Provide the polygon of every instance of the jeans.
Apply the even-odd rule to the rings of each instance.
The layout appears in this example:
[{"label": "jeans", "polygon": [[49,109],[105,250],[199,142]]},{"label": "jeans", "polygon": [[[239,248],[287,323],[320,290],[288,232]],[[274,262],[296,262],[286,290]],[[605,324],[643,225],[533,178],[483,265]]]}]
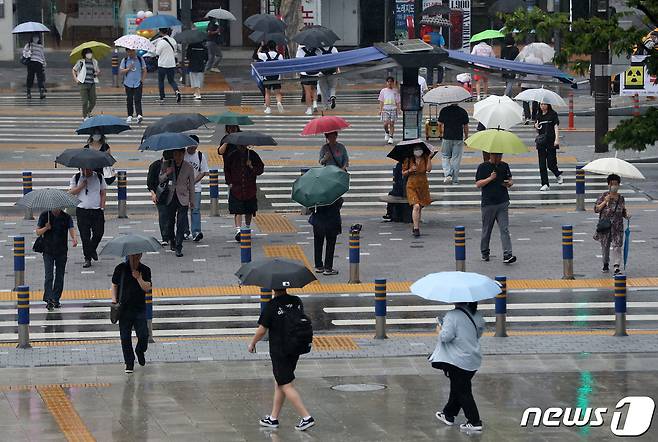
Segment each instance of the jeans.
[{"label": "jeans", "polygon": [[547,169],[550,169],[555,176],[555,177],[559,177],[562,173],[558,168],[557,161],[556,150],[553,146],[546,148],[537,148],[538,155],[539,165],[541,180],[541,185],[549,185],[548,173]]},{"label": "jeans", "polygon": [[506,79],[506,85],[504,95],[505,95],[511,98],[512,96],[512,91],[514,82],[512,79],[508,79],[507,81]]},{"label": "jeans", "polygon": [[[45,276],[44,281],[44,288],[43,301],[49,303],[58,303],[63,291],[65,270],[67,259],[67,254],[51,255],[47,253],[43,253],[44,269]],[[54,271],[54,278],[53,275],[53,269]]]},{"label": "jeans", "polygon": [[165,99],[165,94],[164,81],[166,76],[168,82],[174,91],[174,92],[179,93],[179,89],[177,84],[175,80],[176,67],[168,68],[158,67],[158,81],[159,93],[160,99]]},{"label": "jeans", "polygon": [[205,68],[206,72],[212,68],[218,68],[219,64],[223,60],[223,55],[221,50],[220,45],[215,42],[207,41],[206,45],[208,52],[208,59]]},{"label": "jeans", "polygon": [[319,78],[319,88],[323,103],[327,106],[329,105],[331,97],[335,97],[336,93],[336,89],[338,81],[338,78],[334,75],[321,75]]},{"label": "jeans", "polygon": [[84,260],[91,260],[93,255],[95,257],[98,245],[102,239],[104,234],[104,226],[105,222],[104,217],[104,212],[100,209],[88,209],[76,208],[76,215],[78,223],[78,227],[83,248]]},{"label": "jeans", "polygon": [[472,389],[471,380],[477,371],[467,371],[447,363],[448,367],[448,376],[450,380],[450,392],[448,401],[442,411],[446,417],[453,418],[457,416],[462,408],[467,421],[475,425],[481,424],[479,412],[472,393]]},{"label": "jeans", "polygon": [[80,94],[82,102],[82,110],[83,118],[89,116],[95,106],[96,102],[96,87],[95,83],[85,83],[79,85],[80,89]]},{"label": "jeans", "polygon": [[489,246],[490,242],[490,238],[495,221],[498,223],[505,258],[512,256],[512,245],[509,230],[509,219],[508,215],[509,201],[500,204],[483,206],[481,208],[482,223],[481,246],[481,254],[484,256],[489,256],[490,250]]},{"label": "jeans", "polygon": [[134,352],[146,352],[148,345],[148,329],[145,311],[136,311],[128,309],[123,309],[120,315],[119,324],[121,344],[125,363],[128,366],[134,366],[135,356],[132,346],[132,329],[134,328],[138,339]]},{"label": "jeans", "polygon": [[181,252],[184,238],[184,234],[187,228],[187,216],[188,206],[181,205],[176,194],[174,196],[171,202],[167,207],[167,237],[170,241],[175,240],[175,249]]},{"label": "jeans", "polygon": [[[201,192],[195,192],[194,196],[195,200],[195,206],[190,212],[190,218],[191,232],[192,234],[201,233],[201,213],[200,209],[201,203]],[[185,229],[188,231],[185,233],[189,233],[189,229]]]},{"label": "jeans", "polygon": [[143,115],[142,110],[142,97],[143,85],[140,84],[137,88],[132,88],[125,86],[126,99],[127,103],[127,115],[131,117],[136,109],[137,115]]},{"label": "jeans", "polygon": [[40,90],[45,89],[45,71],[44,67],[40,62],[34,61],[29,61],[27,68],[27,72],[26,87],[27,91],[30,91],[34,82],[34,78],[36,75],[38,86]]},{"label": "jeans", "polygon": [[[602,251],[602,259],[604,264],[608,265],[610,261],[610,253],[612,238],[612,234],[610,234],[601,241]],[[618,267],[620,266],[622,259],[622,247],[612,247],[613,266]]]},{"label": "jeans", "polygon": [[456,184],[459,180],[459,172],[463,149],[463,140],[452,140],[444,139],[442,142],[442,165],[445,176],[451,176]]},{"label": "jeans", "polygon": [[[328,235],[320,231],[314,227],[314,259],[316,268],[333,269],[333,261],[336,243],[337,239],[337,235]],[[326,239],[326,249],[323,264],[322,256],[323,246]]]},{"label": "jeans", "polygon": [[171,240],[168,236],[168,205],[158,203],[156,206],[158,213],[158,219],[159,227],[162,239],[162,241],[168,242]]}]

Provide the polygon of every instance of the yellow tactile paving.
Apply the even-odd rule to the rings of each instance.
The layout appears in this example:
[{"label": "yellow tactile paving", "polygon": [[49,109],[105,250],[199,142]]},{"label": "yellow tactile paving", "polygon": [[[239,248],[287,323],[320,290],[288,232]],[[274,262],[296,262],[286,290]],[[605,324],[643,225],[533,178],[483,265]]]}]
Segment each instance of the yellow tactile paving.
[{"label": "yellow tactile paving", "polygon": [[255,220],[259,230],[264,233],[293,233],[297,232],[295,225],[290,222],[287,217],[277,213],[260,213],[256,216]]},{"label": "yellow tactile paving", "polygon": [[228,109],[233,112],[244,114],[253,114],[255,111],[254,106],[242,105],[240,106],[227,106]]},{"label": "yellow tactile paving", "polygon": [[264,245],[263,248],[266,257],[277,257],[300,261],[304,263],[307,268],[311,269],[311,265],[306,256],[302,248],[298,245]]},{"label": "yellow tactile paving", "polygon": [[353,350],[358,350],[359,347],[350,336],[313,336],[313,350],[318,351],[330,351]]},{"label": "yellow tactile paving", "polygon": [[80,383],[78,384],[37,384],[31,385],[27,384],[21,385],[8,385],[0,386],[0,392],[17,391],[28,391],[33,389],[46,388],[89,388],[106,387],[110,387],[111,384],[107,383]]},{"label": "yellow tactile paving", "polygon": [[71,442],[76,441],[95,441],[95,439],[76,411],[72,403],[60,385],[52,386],[37,386],[36,388],[45,404],[60,428],[67,440]]}]

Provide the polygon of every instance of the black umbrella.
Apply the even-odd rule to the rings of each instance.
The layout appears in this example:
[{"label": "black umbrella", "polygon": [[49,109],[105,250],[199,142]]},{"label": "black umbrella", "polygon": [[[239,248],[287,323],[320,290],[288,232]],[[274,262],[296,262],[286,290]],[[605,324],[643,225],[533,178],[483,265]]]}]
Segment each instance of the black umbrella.
[{"label": "black umbrella", "polygon": [[147,127],[143,134],[142,141],[153,135],[166,132],[183,132],[196,129],[203,125],[210,122],[205,116],[197,113],[182,113],[178,114],[170,114],[164,117],[163,117],[153,124]]},{"label": "black umbrella", "polygon": [[183,44],[193,44],[202,42],[207,39],[207,34],[203,32],[196,29],[189,29],[191,30],[186,30],[176,34],[174,38],[178,43]]},{"label": "black umbrella", "polygon": [[248,35],[250,40],[254,41],[256,43],[273,41],[277,44],[281,45],[287,43],[287,39],[284,33],[280,32],[271,32],[255,31]]},{"label": "black umbrella", "polygon": [[63,165],[69,167],[81,168],[98,169],[113,165],[116,161],[110,154],[92,149],[79,148],[75,149],[67,149],[56,158],[55,162]]},{"label": "black umbrella", "polygon": [[497,0],[489,9],[490,15],[494,15],[497,13],[512,13],[519,9],[526,9],[527,7],[525,0]]},{"label": "black umbrella", "polygon": [[253,131],[241,131],[239,132],[235,132],[230,134],[223,139],[224,143],[247,146],[253,145],[254,146],[272,146],[277,145],[277,142],[269,135]]},{"label": "black umbrella", "polygon": [[239,278],[241,285],[253,285],[274,290],[278,289],[301,288],[310,283],[317,280],[313,273],[300,262],[276,258],[268,258],[253,261],[242,266],[235,274]]},{"label": "black umbrella", "polygon": [[162,249],[160,242],[155,237],[136,234],[128,234],[115,237],[104,246],[100,253],[101,255],[126,256],[148,252],[156,252]]},{"label": "black umbrella", "polygon": [[248,28],[255,31],[272,32],[284,32],[286,26],[284,22],[273,15],[269,14],[256,14],[249,17],[244,21],[244,25]]},{"label": "black umbrella", "polygon": [[198,142],[187,135],[180,133],[165,132],[150,136],[143,141],[139,148],[140,151],[148,150],[151,151],[155,151],[176,150],[198,145]]},{"label": "black umbrella", "polygon": [[387,157],[391,158],[397,161],[402,161],[406,158],[413,156],[413,152],[415,148],[420,147],[424,150],[425,153],[431,154],[435,147],[421,139],[413,139],[400,142],[388,153]]},{"label": "black umbrella", "polygon": [[308,26],[293,37],[294,41],[310,48],[315,48],[332,46],[336,41],[340,39],[331,29],[318,25],[314,25],[312,26]]},{"label": "black umbrella", "polygon": [[430,15],[428,16],[436,15],[440,15],[449,14],[451,10],[451,8],[447,5],[437,4],[429,7],[423,10],[422,13],[424,15]]}]

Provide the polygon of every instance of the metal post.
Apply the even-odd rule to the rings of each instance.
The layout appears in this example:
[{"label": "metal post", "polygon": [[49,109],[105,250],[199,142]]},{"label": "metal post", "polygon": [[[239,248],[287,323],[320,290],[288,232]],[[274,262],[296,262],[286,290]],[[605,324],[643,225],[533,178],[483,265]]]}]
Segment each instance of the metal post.
[{"label": "metal post", "polygon": [[154,343],[155,341],[153,335],[152,321],[153,319],[153,299],[152,290],[148,290],[145,295],[146,316],[148,331],[148,343]]},{"label": "metal post", "polygon": [[575,128],[574,102],[574,93],[570,91],[569,94],[569,98],[568,105],[569,109],[568,116],[568,129],[566,130],[574,130]]},{"label": "metal post", "polygon": [[575,279],[573,271],[573,225],[562,225],[562,244],[563,266],[563,279],[567,280],[571,280]]},{"label": "metal post", "polygon": [[22,236],[14,236],[13,246],[14,256],[14,266],[15,282],[14,287],[16,288],[25,285],[25,238]]},{"label": "metal post", "polygon": [[386,295],[387,291],[386,286],[386,279],[375,279],[375,316],[376,322],[375,326],[376,330],[375,339],[387,339],[386,330]]},{"label": "metal post", "polygon": [[640,108],[639,104],[640,102],[639,97],[638,93],[634,94],[632,98],[633,100],[633,109],[632,113],[633,117],[639,117],[640,115]]},{"label": "metal post", "polygon": [[507,293],[506,276],[496,276],[495,279],[501,286],[501,293],[497,294],[495,300],[496,328],[494,337],[507,337],[506,326],[507,300]]},{"label": "metal post", "polygon": [[115,87],[119,88],[119,79],[118,81],[119,75],[119,65],[118,50],[115,48],[113,51],[111,61],[112,82],[112,86]]},{"label": "metal post", "polygon": [[18,343],[17,348],[26,349],[31,348],[29,336],[30,297],[29,286],[22,285],[16,288],[17,296],[17,309],[18,331]]},{"label": "metal post", "polygon": [[240,240],[241,260],[241,264],[245,264],[251,262],[252,258],[251,253],[252,249],[251,228],[240,228]]},{"label": "metal post", "polygon": [[[592,53],[591,62],[594,75],[594,88],[593,88],[595,104],[595,153],[604,153],[609,151],[608,144],[604,141],[604,137],[608,132],[609,126],[610,88],[611,67],[609,57],[609,44],[604,44]],[[609,10],[609,0],[591,0],[590,7],[591,15],[600,18],[604,20],[608,18]]]},{"label": "metal post", "polygon": [[583,165],[577,165],[576,168],[576,211],[585,211],[585,172],[583,169]]},{"label": "metal post", "polygon": [[[302,207],[301,210],[301,215],[305,216],[310,215],[311,211],[310,209],[306,207]],[[310,168],[300,168],[300,175],[304,175],[309,169]]]},{"label": "metal post", "polygon": [[614,336],[627,336],[626,327],[626,317],[627,309],[626,298],[627,294],[626,285],[626,275],[614,275],[615,297],[615,332]]},{"label": "metal post", "polygon": [[[22,172],[23,196],[31,192],[33,187],[32,178],[32,173],[33,172],[29,171]],[[34,219],[33,214],[31,208],[25,208],[24,217],[25,220],[30,220]]]},{"label": "metal post", "polygon": [[[267,288],[262,288],[261,286],[260,293],[260,311],[261,315],[262,315],[266,307],[271,300],[272,298],[272,294],[271,289]],[[267,331],[266,334],[264,338],[262,339],[265,341],[269,340],[269,334]]]},{"label": "metal post", "polygon": [[352,284],[356,284],[360,283],[360,268],[359,270],[360,262],[360,231],[350,231],[349,244],[349,279],[348,283]]},{"label": "metal post", "polygon": [[456,226],[454,229],[455,256],[456,264],[456,271],[465,272],[465,226]]},{"label": "metal post", "polygon": [[209,172],[210,194],[210,215],[214,217],[220,216],[219,207],[219,171],[216,169],[211,169]]},{"label": "metal post", "polygon": [[118,209],[118,218],[127,218],[127,172],[122,170],[117,172],[117,187]]}]

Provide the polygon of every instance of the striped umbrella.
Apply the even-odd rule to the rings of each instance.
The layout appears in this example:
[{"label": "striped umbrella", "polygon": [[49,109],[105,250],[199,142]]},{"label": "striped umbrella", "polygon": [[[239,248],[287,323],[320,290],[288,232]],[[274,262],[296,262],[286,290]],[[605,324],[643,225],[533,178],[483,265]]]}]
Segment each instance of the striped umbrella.
[{"label": "striped umbrella", "polygon": [[33,209],[38,209],[51,210],[72,207],[76,207],[81,201],[76,197],[63,190],[50,188],[46,188],[44,189],[37,189],[30,192],[24,196],[17,202],[15,203],[17,206],[21,206]]}]

